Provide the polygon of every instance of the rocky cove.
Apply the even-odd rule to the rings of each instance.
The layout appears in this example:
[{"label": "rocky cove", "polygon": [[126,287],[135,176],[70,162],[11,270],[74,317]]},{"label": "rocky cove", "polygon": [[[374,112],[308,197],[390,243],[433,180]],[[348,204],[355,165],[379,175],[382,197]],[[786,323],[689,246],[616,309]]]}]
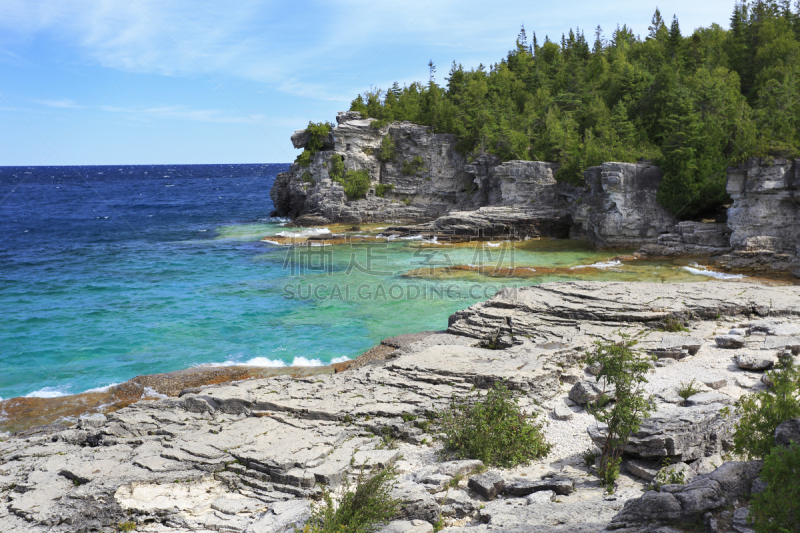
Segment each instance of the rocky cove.
[{"label": "rocky cove", "polygon": [[[772,287],[736,281],[682,284],[564,282],[506,291],[451,316],[447,330],[394,337],[334,374],[261,378],[184,389],[172,397],[134,403],[110,414],[83,417],[75,427],[43,426],[4,438],[0,445],[0,519],[4,531],[103,531],[123,526],[142,531],[289,531],[303,523],[323,490],[340,490],[346,478],[394,464],[400,476],[392,494],[405,502],[398,516],[383,531],[432,531],[434,522],[448,531],[684,531],[687,523],[707,524],[707,531],[746,531],[747,501],[758,486],[759,462],[736,461],[730,456],[732,420],[720,412],[740,396],[767,386],[764,372],[781,356],[796,358],[800,348],[800,289],[793,286]],[[545,437],[554,447],[544,459],[511,469],[494,469],[475,475],[476,461],[444,461],[437,456],[441,441],[433,425],[424,424],[426,414],[445,408],[450,399],[503,382],[518,393],[523,410],[544,422]],[[657,409],[628,444],[616,490],[609,496],[583,456],[603,435],[581,405],[593,394],[594,376],[582,361],[595,340],[614,341],[623,333],[639,337],[639,348],[654,357],[646,389],[656,397]],[[666,459],[684,472],[686,483],[644,491]],[[701,384],[697,393],[683,401],[676,391],[691,376]],[[662,326],[671,319],[686,323],[687,332],[668,333]],[[779,439],[798,439],[790,422],[779,428]],[[384,447],[386,434],[395,438],[395,446]]]},{"label": "rocky cove", "polygon": [[[800,185],[800,163],[796,160],[754,158],[728,171],[727,189],[733,204],[715,220],[681,221],[656,201],[663,172],[651,163],[607,163],[587,169],[582,185],[555,182],[557,164],[537,161],[501,161],[492,155],[481,155],[469,162],[456,151],[457,139],[451,134],[433,134],[428,127],[402,122],[384,124],[351,111],[338,113],[337,123],[310,158],[307,166],[293,165],[290,171],[279,175],[270,191],[278,216],[288,216],[299,226],[323,226],[335,223],[358,225],[377,222],[392,223],[385,235],[404,236],[422,234],[452,242],[493,238],[584,238],[600,249],[636,249],[629,258],[708,257],[711,264],[723,270],[800,276],[800,238],[796,230],[800,221],[800,207],[797,196]],[[365,199],[348,199],[342,184],[332,179],[333,157],[342,157],[345,170],[367,171],[371,185]],[[308,130],[298,130],[291,138],[295,148],[305,148],[311,139]],[[391,158],[381,156],[381,144],[389,137],[394,151]]]}]

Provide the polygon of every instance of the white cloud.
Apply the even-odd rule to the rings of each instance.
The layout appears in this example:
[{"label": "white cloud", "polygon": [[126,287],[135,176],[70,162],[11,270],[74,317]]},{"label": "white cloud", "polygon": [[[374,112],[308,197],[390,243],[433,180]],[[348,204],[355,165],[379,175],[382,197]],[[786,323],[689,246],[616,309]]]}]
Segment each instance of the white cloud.
[{"label": "white cloud", "polygon": [[99,109],[104,112],[125,114],[132,119],[149,120],[153,118],[173,118],[193,121],[219,123],[251,123],[263,119],[263,115],[246,115],[241,112],[237,113],[214,109],[194,109],[183,106],[136,107],[125,107],[102,105]]}]

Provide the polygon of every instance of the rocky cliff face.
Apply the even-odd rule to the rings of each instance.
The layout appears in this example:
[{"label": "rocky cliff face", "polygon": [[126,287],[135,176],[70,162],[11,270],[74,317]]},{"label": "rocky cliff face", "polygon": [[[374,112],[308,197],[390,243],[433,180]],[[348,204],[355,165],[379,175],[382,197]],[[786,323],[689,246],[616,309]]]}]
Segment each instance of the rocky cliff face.
[{"label": "rocky cliff face", "polygon": [[729,171],[727,190],[733,200],[733,205],[728,211],[728,224],[732,232],[729,242],[735,251],[721,260],[729,268],[752,268],[768,270],[791,271],[796,277],[800,277],[800,160],[775,159],[771,160],[752,158],[742,165]]},{"label": "rocky cliff face", "polygon": [[[727,223],[680,222],[656,200],[662,177],[661,169],[649,163],[606,163],[586,170],[582,187],[557,183],[554,177],[558,164],[533,161],[501,161],[487,153],[468,163],[457,151],[454,135],[432,133],[430,128],[405,122],[373,127],[374,119],[362,119],[357,112],[340,112],[335,127],[307,168],[293,164],[289,172],[279,174],[271,191],[277,216],[288,216],[303,225],[380,222],[410,224],[393,230],[458,235],[464,238],[505,235],[511,238],[566,237],[583,238],[602,248],[642,248],[643,255],[658,256],[727,254],[717,264],[730,268],[760,268],[796,272],[800,277],[800,208],[797,195],[800,188],[800,161],[753,159],[729,172],[728,191],[734,200]],[[331,158],[336,153],[344,159],[345,170],[367,170],[372,186],[364,200],[348,200],[341,185],[330,178]],[[381,162],[381,143],[388,136],[394,145],[395,157]],[[309,142],[309,135],[301,129],[291,137],[295,147],[302,148]]]},{"label": "rocky cliff face", "polygon": [[656,241],[660,234],[669,232],[678,220],[671,213],[657,202],[656,197],[663,175],[660,168],[647,163],[630,164],[613,162],[590,168],[583,174],[587,186],[576,197],[573,209],[575,223],[573,236],[585,238],[602,247],[612,248],[633,247]]},{"label": "rocky cliff face", "polygon": [[[510,161],[502,163],[492,155],[481,155],[470,164],[455,150],[456,140],[453,135],[431,133],[430,128],[405,122],[373,127],[374,119],[362,119],[357,112],[341,112],[336,119],[338,123],[308,166],[292,165],[290,171],[278,175],[271,193],[276,208],[274,214],[294,218],[298,224],[359,223],[373,222],[430,223],[424,230],[462,234],[516,234],[519,238],[580,236],[606,247],[630,247],[653,241],[675,222],[674,217],[656,203],[655,197],[661,177],[660,169],[649,164],[608,163],[587,170],[585,188],[563,187],[553,178],[559,166],[555,163],[532,161]],[[345,170],[367,170],[373,184],[366,198],[354,201],[347,198],[341,185],[330,178],[331,158],[335,153],[344,158]],[[390,136],[395,152],[393,160],[380,161],[381,141]],[[309,142],[306,130],[299,130],[291,137],[295,148],[302,148]],[[379,184],[384,190],[383,198],[377,195]]]}]

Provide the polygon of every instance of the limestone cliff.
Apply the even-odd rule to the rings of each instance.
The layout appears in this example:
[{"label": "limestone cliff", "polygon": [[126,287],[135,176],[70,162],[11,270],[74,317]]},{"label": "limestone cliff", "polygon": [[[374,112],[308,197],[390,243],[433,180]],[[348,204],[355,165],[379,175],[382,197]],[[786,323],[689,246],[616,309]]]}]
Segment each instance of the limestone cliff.
[{"label": "limestone cliff", "polygon": [[[402,225],[391,228],[395,233],[422,232],[465,239],[504,235],[509,238],[568,237],[587,239],[600,248],[640,248],[642,256],[719,255],[718,266],[792,272],[800,277],[800,206],[797,199],[800,188],[800,161],[752,159],[740,167],[729,169],[728,191],[734,201],[725,222],[680,222],[656,200],[663,175],[660,169],[649,162],[631,163],[608,162],[586,170],[581,187],[557,182],[554,177],[559,167],[557,163],[534,161],[500,161],[497,157],[484,153],[469,163],[456,149],[457,139],[451,134],[433,134],[430,128],[402,121],[379,126],[374,119],[362,119],[357,112],[340,112],[336,126],[323,142],[322,150],[314,154],[308,167],[293,164],[289,171],[278,175],[271,191],[276,216],[289,216],[299,225],[322,225],[337,222],[351,223],[386,222]],[[365,199],[349,200],[342,185],[331,179],[332,158],[336,153],[343,158],[346,170],[367,170],[372,184]],[[306,130],[298,130],[292,137],[295,148],[304,148],[310,139]],[[381,143],[388,137],[395,150],[392,158],[381,157]]]},{"label": "limestone cliff", "polygon": [[[461,235],[514,235],[520,238],[539,237],[583,237],[602,247],[632,247],[655,241],[660,233],[668,232],[677,220],[655,200],[661,177],[660,169],[650,164],[606,163],[586,171],[586,187],[575,188],[557,183],[554,176],[559,167],[556,163],[533,161],[506,161],[484,153],[469,164],[456,150],[456,138],[451,134],[433,134],[428,127],[402,122],[375,127],[375,119],[362,119],[357,112],[340,112],[337,118],[337,125],[306,168],[294,163],[289,171],[278,175],[271,192],[277,216],[290,216],[299,224],[309,224],[385,222],[427,224],[413,229]],[[345,170],[367,170],[372,186],[363,200],[348,199],[342,186],[330,178],[331,158],[335,153],[344,158]],[[387,136],[391,139],[395,153],[393,159],[381,158],[381,143]],[[302,148],[309,142],[306,130],[299,130],[291,137],[295,147]]]}]

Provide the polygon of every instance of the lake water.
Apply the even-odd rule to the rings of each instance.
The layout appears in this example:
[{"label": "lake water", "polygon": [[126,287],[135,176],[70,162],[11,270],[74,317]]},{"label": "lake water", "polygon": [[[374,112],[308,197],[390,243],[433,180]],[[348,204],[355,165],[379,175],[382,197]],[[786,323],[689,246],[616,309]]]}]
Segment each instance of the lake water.
[{"label": "lake water", "polygon": [[[284,227],[285,221],[268,218],[273,207],[268,193],[275,176],[289,165],[118,166],[108,167],[0,167],[0,398],[30,395],[44,397],[72,394],[125,381],[136,375],[170,371],[204,364],[319,365],[354,357],[386,337],[406,332],[445,329],[449,314],[491,296],[501,287],[570,279],[697,281],[711,279],[706,271],[677,263],[619,264],[611,260],[617,253],[595,251],[580,241],[530,241],[514,244],[497,242],[460,246],[409,240],[361,245],[291,248],[260,241],[263,237],[302,229]],[[491,265],[489,271],[477,272],[474,265]],[[500,267],[517,267],[508,277]],[[599,268],[572,268],[593,263]]]}]

